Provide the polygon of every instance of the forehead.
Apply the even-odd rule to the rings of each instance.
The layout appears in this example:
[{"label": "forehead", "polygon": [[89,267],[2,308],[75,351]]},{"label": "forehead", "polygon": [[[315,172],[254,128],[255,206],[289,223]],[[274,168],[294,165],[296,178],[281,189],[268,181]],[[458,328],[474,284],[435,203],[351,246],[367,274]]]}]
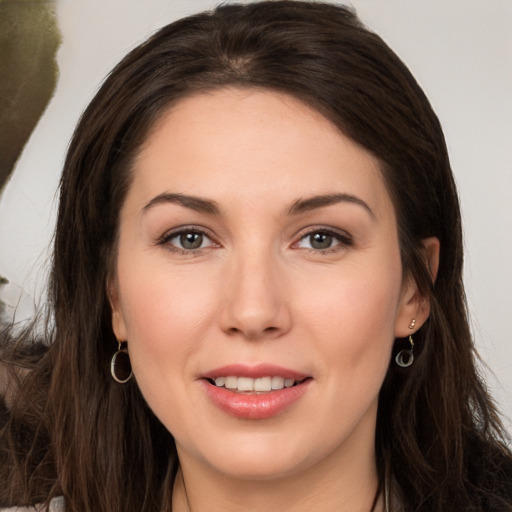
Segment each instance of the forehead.
[{"label": "forehead", "polygon": [[290,95],[261,89],[227,88],[206,93],[198,93],[182,99],[161,115],[150,131],[135,161],[131,195],[136,195],[142,200],[166,191],[199,195],[215,195],[219,200],[232,201],[243,196],[257,200],[265,194],[268,200],[292,200],[305,195],[324,194],[341,187],[340,192],[356,193],[376,202],[388,199],[378,160],[346,136],[333,124],[317,111]]}]

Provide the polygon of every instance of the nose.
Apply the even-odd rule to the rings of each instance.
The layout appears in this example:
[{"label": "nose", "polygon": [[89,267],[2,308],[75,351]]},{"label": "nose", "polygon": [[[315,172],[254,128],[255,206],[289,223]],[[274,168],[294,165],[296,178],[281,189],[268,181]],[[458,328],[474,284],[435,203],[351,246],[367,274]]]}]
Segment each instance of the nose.
[{"label": "nose", "polygon": [[270,339],[279,337],[288,332],[291,326],[290,304],[287,298],[287,288],[282,270],[275,258],[262,255],[256,256],[240,256],[237,261],[231,263],[224,290],[225,301],[221,317],[221,329],[230,335],[238,335],[249,340]]}]

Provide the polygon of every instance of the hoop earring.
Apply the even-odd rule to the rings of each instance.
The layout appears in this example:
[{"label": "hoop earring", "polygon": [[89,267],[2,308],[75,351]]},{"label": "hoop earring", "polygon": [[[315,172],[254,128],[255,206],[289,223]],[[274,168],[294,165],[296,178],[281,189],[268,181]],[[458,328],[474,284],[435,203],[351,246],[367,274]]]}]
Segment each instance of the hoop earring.
[{"label": "hoop earring", "polygon": [[413,364],[414,358],[413,352],[414,344],[411,334],[409,337],[409,341],[411,345],[411,349],[404,349],[399,352],[398,353],[395,358],[395,361],[399,367],[409,367]]},{"label": "hoop earring", "polygon": [[132,371],[128,351],[125,345],[123,348],[123,342],[118,341],[118,349],[113,356],[111,360],[110,370],[112,378],[117,382],[121,384],[125,384],[131,379],[133,374]]}]

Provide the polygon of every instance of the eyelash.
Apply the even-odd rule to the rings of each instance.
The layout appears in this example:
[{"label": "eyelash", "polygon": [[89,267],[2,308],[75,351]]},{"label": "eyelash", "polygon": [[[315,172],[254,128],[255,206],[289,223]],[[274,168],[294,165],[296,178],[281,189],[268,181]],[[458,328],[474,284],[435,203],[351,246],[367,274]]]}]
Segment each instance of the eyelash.
[{"label": "eyelash", "polygon": [[[166,233],[158,239],[157,245],[166,246],[168,251],[179,255],[198,256],[202,254],[204,250],[210,247],[220,247],[205,230],[190,226],[192,227],[182,227],[177,230]],[[319,234],[331,237],[338,243],[324,249],[312,248],[301,248],[314,254],[325,254],[330,253],[353,246],[354,242],[352,237],[346,232],[341,233],[332,229],[317,227],[302,233],[298,240],[292,244],[292,248],[299,248],[298,244],[310,237]],[[211,244],[206,247],[199,247],[195,249],[187,249],[178,247],[170,242],[174,239],[185,235],[199,235],[210,240]],[[204,241],[203,239],[201,245]]]},{"label": "eyelash", "polygon": [[298,240],[292,245],[296,246],[301,242],[317,234],[326,235],[333,238],[337,242],[336,245],[328,247],[324,249],[310,248],[302,248],[314,254],[326,254],[335,252],[354,246],[354,239],[346,232],[341,232],[328,228],[316,227],[308,229],[308,231],[302,234]]},{"label": "eyelash", "polygon": [[208,247],[200,247],[196,249],[187,249],[178,247],[175,245],[171,244],[171,241],[176,238],[186,235],[199,235],[211,241],[211,246],[219,246],[212,239],[212,237],[205,230],[194,227],[182,227],[174,231],[168,232],[158,239],[157,244],[158,245],[166,246],[168,251],[179,255],[190,256],[199,256]]}]

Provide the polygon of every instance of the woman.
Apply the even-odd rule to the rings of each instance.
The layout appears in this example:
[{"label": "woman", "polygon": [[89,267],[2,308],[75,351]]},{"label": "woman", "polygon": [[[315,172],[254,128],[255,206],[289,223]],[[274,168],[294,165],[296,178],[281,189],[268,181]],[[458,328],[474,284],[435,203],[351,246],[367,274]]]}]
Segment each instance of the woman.
[{"label": "woman", "polygon": [[2,413],[1,505],[32,505],[63,495],[68,511],[339,510],[512,510],[512,462],[496,412],[476,372],[461,280],[462,248],[459,206],[442,131],[427,99],[407,69],[377,35],[366,30],[348,9],[321,3],[279,1],[227,6],[170,24],[128,55],[113,71],[84,114],[71,142],[62,178],[50,296],[54,327],[44,344],[4,343],[3,359],[10,362],[12,379]]}]

